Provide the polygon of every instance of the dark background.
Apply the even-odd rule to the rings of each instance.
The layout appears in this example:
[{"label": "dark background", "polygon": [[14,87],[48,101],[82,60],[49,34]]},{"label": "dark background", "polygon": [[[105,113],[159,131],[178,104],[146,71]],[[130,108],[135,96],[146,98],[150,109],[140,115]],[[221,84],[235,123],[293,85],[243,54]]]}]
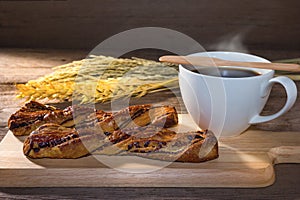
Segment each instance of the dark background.
[{"label": "dark background", "polygon": [[188,35],[200,43],[207,50],[224,50],[247,51],[254,54],[258,54],[273,59],[281,59],[287,57],[294,57],[298,55],[290,55],[280,54],[280,56],[272,55],[271,51],[298,51],[300,47],[300,1],[296,0],[198,0],[161,0],[157,1],[149,0],[54,0],[33,1],[24,0],[0,0],[0,47],[29,48],[47,48],[80,49],[90,50],[107,38],[122,31],[134,28],[150,26],[174,29]]}]

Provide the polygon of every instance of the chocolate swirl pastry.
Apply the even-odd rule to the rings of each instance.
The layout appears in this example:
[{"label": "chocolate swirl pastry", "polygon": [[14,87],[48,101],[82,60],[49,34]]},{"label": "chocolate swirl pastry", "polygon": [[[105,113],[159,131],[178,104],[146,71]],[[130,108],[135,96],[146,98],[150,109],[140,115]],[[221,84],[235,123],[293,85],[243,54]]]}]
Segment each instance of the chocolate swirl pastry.
[{"label": "chocolate swirl pastry", "polygon": [[121,129],[135,127],[142,127],[148,125],[156,126],[157,127],[166,128],[171,127],[178,124],[178,116],[175,107],[169,106],[158,106],[147,104],[142,105],[138,105],[130,106],[120,111],[113,113],[106,113],[102,111],[96,111],[97,124],[101,127],[104,132],[112,132],[116,130]]},{"label": "chocolate swirl pastry", "polygon": [[[131,155],[167,161],[198,162],[214,159],[218,157],[218,145],[217,140],[211,131],[198,131],[183,133],[177,133],[168,129],[178,123],[178,117],[175,108],[171,106],[156,106],[147,104],[143,105],[130,106],[118,112],[105,112],[101,110],[89,110],[89,112],[82,107],[69,107],[63,110],[33,102],[30,102],[10,117],[9,122],[9,128],[16,135],[25,135],[31,132],[24,142],[23,150],[25,155],[31,158],[78,158],[89,155],[90,153],[104,155]],[[75,109],[77,115],[75,119],[72,117]],[[76,129],[74,124],[76,120]]]},{"label": "chocolate swirl pastry", "polygon": [[[33,131],[43,124],[52,123],[66,127],[74,127],[75,125],[74,120],[79,127],[90,126],[94,126],[96,123],[100,125],[104,132],[111,132],[120,128],[140,126],[143,126],[151,124],[155,126],[165,127],[170,127],[176,125],[178,121],[177,113],[175,108],[171,106],[155,106],[150,104],[130,106],[120,111],[113,113],[100,110],[95,111],[88,107],[80,106],[74,107],[70,106],[63,110],[56,108],[52,106],[44,105],[34,101],[31,101],[23,107],[11,116],[8,121],[8,127],[16,136],[28,135]],[[74,109],[76,112],[76,119],[73,119]]]},{"label": "chocolate swirl pastry", "polygon": [[152,126],[145,127],[138,127],[115,131],[107,136],[107,138],[113,145],[102,146],[102,148],[98,148],[93,154],[106,155],[133,155],[153,159],[168,161],[191,162],[201,162],[214,159],[218,157],[218,142],[212,131],[198,131],[182,133],[178,133],[164,128],[162,129]]},{"label": "chocolate swirl pastry", "polygon": [[64,122],[72,119],[72,112],[71,107],[67,107],[66,109],[62,110],[56,108],[51,106],[41,104],[37,102],[33,101],[30,102],[25,104],[25,106],[23,107],[15,113],[11,115],[8,121],[8,126],[9,128],[14,134],[15,135],[19,136],[24,135],[28,135],[37,128],[42,125],[48,123],[62,124]]},{"label": "chocolate swirl pastry", "polygon": [[31,135],[26,138],[23,145],[23,151],[25,155],[31,158],[77,158],[88,155],[91,152],[100,147],[100,145],[104,143],[104,136],[102,131],[98,134],[91,129],[87,129],[79,135],[75,128],[68,128],[55,124],[46,124],[41,126],[36,130],[31,133]]},{"label": "chocolate swirl pastry", "polygon": [[91,153],[98,155],[133,155],[152,159],[156,159],[166,161],[195,162],[201,162],[214,159],[218,157],[218,144],[216,139],[212,132],[206,131],[205,132],[199,131],[183,133],[179,133],[163,128],[152,126],[128,128],[123,130],[119,129],[111,133],[107,132],[103,133],[102,131],[96,132],[88,128],[81,130],[80,136],[75,128],[67,128],[53,124],[47,124],[42,126],[35,131],[25,140],[23,148],[24,154],[31,158],[77,158],[88,155]]}]

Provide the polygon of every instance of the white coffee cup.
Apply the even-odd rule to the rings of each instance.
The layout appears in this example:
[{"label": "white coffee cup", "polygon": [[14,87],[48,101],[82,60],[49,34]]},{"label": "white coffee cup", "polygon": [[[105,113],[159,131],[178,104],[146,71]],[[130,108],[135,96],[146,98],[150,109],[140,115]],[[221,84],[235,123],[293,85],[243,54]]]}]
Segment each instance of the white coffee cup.
[{"label": "white coffee cup", "polygon": [[[266,122],[274,119],[280,116],[289,110],[295,102],[297,97],[297,89],[295,83],[289,78],[282,76],[273,78],[274,74],[274,70],[260,69],[256,68],[230,67],[245,70],[251,70],[261,74],[256,76],[235,78],[225,77],[220,77],[204,74],[193,72],[180,64],[179,69],[179,83],[180,89],[184,103],[189,113],[197,125],[202,129],[208,129],[213,131],[216,135],[221,137],[236,136],[240,134],[244,131],[252,124]],[[264,107],[268,99],[272,87],[274,83],[278,83],[282,85],[286,91],[287,97],[286,103],[277,113],[267,116],[261,116],[260,113]],[[253,55],[235,52],[204,52],[193,54],[193,56],[207,56],[235,61],[262,62],[270,62],[263,58]],[[215,71],[218,68],[214,67]]]}]

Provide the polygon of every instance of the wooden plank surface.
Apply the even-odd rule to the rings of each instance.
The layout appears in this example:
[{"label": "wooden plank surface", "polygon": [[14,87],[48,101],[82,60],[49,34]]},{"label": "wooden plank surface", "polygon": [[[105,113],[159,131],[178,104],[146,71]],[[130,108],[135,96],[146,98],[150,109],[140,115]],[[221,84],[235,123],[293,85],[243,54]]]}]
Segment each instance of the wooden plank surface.
[{"label": "wooden plank surface", "polygon": [[[78,60],[83,58],[87,55],[85,51],[67,50],[61,50],[29,49],[0,49],[0,84],[22,83],[26,82],[31,79],[35,79],[43,75],[52,71],[51,68],[55,66],[70,62],[74,60]],[[7,90],[3,85],[0,91]]]},{"label": "wooden plank surface", "polygon": [[[288,163],[300,163],[300,132],[281,132],[255,131],[249,130],[238,137],[228,138],[219,138],[219,158],[208,162],[200,163],[182,163],[174,162],[169,164],[165,162],[161,161],[148,162],[148,159],[117,156],[115,157],[94,155],[77,159],[28,159],[23,153],[23,139],[16,137],[9,131],[0,144],[0,186],[5,187],[60,187],[64,186],[71,187],[77,186],[86,187],[178,187],[264,187],[273,184],[275,177],[273,164]],[[188,114],[181,114],[179,117],[179,125],[174,128],[183,131],[192,131],[198,129]],[[101,163],[109,163],[110,168]],[[74,172],[79,174],[76,176],[71,176]],[[25,179],[28,182],[21,182]],[[46,183],[43,179],[47,179]]]},{"label": "wooden plank surface", "polygon": [[[39,48],[85,48],[89,50],[110,36],[129,29],[148,26],[161,27],[173,29],[189,35],[201,44],[207,49],[214,50],[219,47],[223,50],[233,47],[233,43],[228,43],[228,40],[237,43],[240,39],[244,45],[237,45],[235,50],[239,51],[247,49],[254,54],[258,49],[268,50],[299,50],[300,42],[300,24],[298,23],[300,16],[299,10],[300,4],[299,0],[242,0],[216,0],[212,1],[208,0],[168,0],[156,2],[149,0],[142,0],[138,1],[126,0],[121,1],[115,0],[88,0],[83,2],[79,0],[63,0],[57,1],[49,0],[39,1],[33,0],[19,1],[1,0],[0,5],[0,46],[24,48],[28,47]],[[226,45],[221,45],[224,40]]]},{"label": "wooden plank surface", "polygon": [[[136,197],[145,196],[145,199],[159,199],[163,198],[180,199],[184,199],[188,198],[195,199],[205,196],[209,199],[222,198],[235,199],[233,198],[268,199],[272,198],[285,199],[295,199],[300,196],[299,188],[300,174],[299,165],[291,164],[281,164],[275,167],[277,180],[273,186],[262,189],[218,189],[184,188],[180,189],[164,188],[145,188],[141,189],[133,188],[75,188],[54,188],[36,189],[0,188],[0,198],[20,199],[19,198],[25,199],[34,197],[42,199],[54,199],[59,198],[63,199],[70,198],[95,198],[100,197],[113,199],[123,197]],[[1,124],[0,131],[1,140],[7,132],[6,124],[8,116],[21,105],[21,102],[14,100],[14,96],[15,90],[13,86],[13,82],[8,82],[0,85],[1,96],[0,113],[1,115],[0,120]],[[299,120],[299,112],[294,112],[294,109],[299,109],[299,99],[296,104],[290,112],[278,119],[279,121],[271,125],[263,124],[253,128],[260,130],[274,130],[274,125],[276,131],[298,131],[299,127],[293,123],[293,120]],[[269,59],[284,58],[290,58],[289,55],[300,55],[300,51],[280,51],[269,50],[261,51],[260,55],[265,57],[269,56]],[[269,102],[270,108],[265,112],[271,112],[280,107],[284,103],[284,98],[278,98],[283,92],[280,87],[276,87]],[[19,57],[27,56],[29,60],[36,56],[26,49],[15,49],[11,51],[11,54],[14,50],[22,52]],[[9,60],[9,66],[13,66],[17,57]],[[160,101],[164,101],[169,102],[167,96],[161,96]],[[44,59],[47,59],[47,51],[51,52],[57,52],[51,50],[43,50],[46,55]],[[58,52],[53,57],[60,57],[64,52]],[[85,50],[77,57],[85,57]],[[154,97],[155,101],[159,101],[159,95]],[[9,51],[6,49],[1,49],[1,51]],[[65,55],[63,59],[68,59]],[[2,68],[0,72],[6,69]],[[0,60],[3,60],[3,55]],[[60,62],[65,64],[65,61]],[[18,73],[17,68],[15,73]],[[75,58],[71,56],[70,59]],[[297,83],[299,90],[299,83]],[[152,98],[150,95],[149,100]],[[146,196],[142,194],[147,194]]]}]

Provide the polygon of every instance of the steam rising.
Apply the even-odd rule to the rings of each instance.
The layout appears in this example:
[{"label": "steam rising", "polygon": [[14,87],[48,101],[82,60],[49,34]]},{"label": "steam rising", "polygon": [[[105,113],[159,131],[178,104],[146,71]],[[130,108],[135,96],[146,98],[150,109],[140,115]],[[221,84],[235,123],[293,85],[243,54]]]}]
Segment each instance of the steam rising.
[{"label": "steam rising", "polygon": [[243,40],[244,40],[246,34],[245,33],[239,33],[234,35],[226,36],[222,38],[221,38],[219,42],[208,47],[211,49],[219,51],[232,51],[248,53],[247,47],[243,44]]}]

